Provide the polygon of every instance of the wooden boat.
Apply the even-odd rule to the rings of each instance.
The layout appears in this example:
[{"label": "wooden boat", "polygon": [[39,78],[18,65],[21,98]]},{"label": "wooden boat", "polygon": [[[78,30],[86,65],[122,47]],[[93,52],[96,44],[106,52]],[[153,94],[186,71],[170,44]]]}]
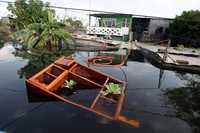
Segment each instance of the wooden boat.
[{"label": "wooden boat", "polygon": [[[109,119],[124,122],[132,126],[137,127],[139,126],[139,122],[135,120],[132,120],[120,114],[122,107],[125,95],[124,96],[125,82],[124,82],[106,74],[102,73],[83,65],[78,63],[71,58],[65,57],[61,57],[52,64],[51,64],[46,68],[41,71],[32,77],[26,80],[26,84],[29,89],[38,93],[43,94],[51,98],[65,102],[88,111],[92,112]],[[97,92],[96,95],[91,95],[88,97],[95,97],[90,100],[92,102],[87,105],[82,104],[76,101],[76,99],[71,99],[66,95],[59,93],[60,90],[63,90],[62,86],[66,80],[70,80],[68,79],[74,80],[77,84],[77,86],[83,88],[85,87],[90,90],[88,92],[94,90]],[[107,97],[101,94],[105,89],[105,85],[111,82],[119,84],[122,86],[122,91],[117,100],[110,97]],[[75,98],[80,98],[79,93],[77,93],[77,97]]]},{"label": "wooden boat", "polygon": [[84,38],[76,36],[73,36],[73,38],[74,38],[77,45],[74,49],[73,47],[72,49],[80,51],[115,51],[119,50],[120,46],[119,44],[114,44],[110,43],[107,41],[97,40],[88,38]]},{"label": "wooden boat", "polygon": [[140,48],[141,54],[143,54],[144,57],[153,65],[161,69],[168,70],[173,70],[183,72],[193,73],[196,74],[200,74],[200,66],[194,65],[182,64],[168,63],[163,60],[158,54],[154,52],[144,48]]},{"label": "wooden boat", "polygon": [[121,50],[117,51],[119,53],[107,52],[102,52],[100,53],[96,56],[92,57],[88,57],[86,60],[87,65],[91,65],[103,67],[114,67],[119,68],[125,65],[127,61],[131,51],[127,49],[126,48],[126,53],[124,53],[124,49],[119,49]]}]

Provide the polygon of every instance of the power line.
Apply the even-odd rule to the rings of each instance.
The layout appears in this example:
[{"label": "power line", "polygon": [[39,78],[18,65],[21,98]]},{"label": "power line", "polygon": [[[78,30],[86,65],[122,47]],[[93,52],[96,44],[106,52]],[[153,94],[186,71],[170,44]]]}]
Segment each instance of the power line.
[{"label": "power line", "polygon": [[[158,18],[167,19],[174,19],[172,18],[159,17],[155,16],[143,15],[134,14],[130,14],[118,12],[105,11],[99,10],[86,9],[80,8],[72,8],[66,7],[56,6],[51,5],[47,6],[55,9],[73,10],[81,11],[92,12],[104,13],[115,14],[130,15],[137,17],[152,18],[156,18],[160,19]],[[10,4],[8,3],[13,4],[16,2],[14,2],[4,0],[0,0],[1,3],[7,3]]]},{"label": "power line", "polygon": [[[131,14],[116,12],[105,11],[99,10],[86,9],[80,8],[74,8],[64,7],[58,6],[48,5],[47,7],[53,8],[56,9],[71,10],[82,11],[89,12],[90,15],[90,12],[94,12],[98,13],[96,12],[100,13],[115,14],[128,15],[132,15],[133,18],[136,17],[146,18],[149,19],[147,18],[152,19],[163,19],[174,20],[174,18],[156,17],[158,16],[141,15],[135,14]],[[0,3],[14,4],[17,2],[13,2],[5,0],[0,0]],[[180,19],[176,19],[179,21],[194,22],[200,23],[200,21],[194,20],[183,20],[179,18]]]},{"label": "power line", "polygon": [[[60,9],[65,9],[74,10],[85,11],[89,12],[90,11],[95,12],[108,13],[115,13],[117,12],[113,12],[98,10],[85,9],[79,8],[71,8],[67,7],[55,6],[49,5],[48,7]],[[2,0],[0,0],[1,3],[14,4],[15,2],[8,1]],[[117,13],[120,14],[122,13]]]}]

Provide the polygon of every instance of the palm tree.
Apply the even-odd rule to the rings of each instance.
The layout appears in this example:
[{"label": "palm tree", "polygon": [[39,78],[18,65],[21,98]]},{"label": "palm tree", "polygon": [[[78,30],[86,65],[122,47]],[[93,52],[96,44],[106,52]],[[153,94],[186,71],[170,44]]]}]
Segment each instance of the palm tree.
[{"label": "palm tree", "polygon": [[57,21],[53,12],[49,11],[48,12],[48,21],[44,23],[34,23],[30,24],[25,28],[16,32],[14,35],[14,38],[24,44],[28,49],[33,48],[40,47],[38,48],[43,48],[45,47],[51,50],[54,47],[60,48],[62,44],[70,44],[68,43],[72,42],[72,38],[71,34],[64,30],[65,25]]}]

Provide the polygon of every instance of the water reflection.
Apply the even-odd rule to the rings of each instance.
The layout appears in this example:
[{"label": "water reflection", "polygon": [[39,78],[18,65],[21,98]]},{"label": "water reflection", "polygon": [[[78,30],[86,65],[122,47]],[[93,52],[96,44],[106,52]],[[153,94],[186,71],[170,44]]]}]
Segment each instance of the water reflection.
[{"label": "water reflection", "polygon": [[24,78],[22,77],[28,78],[30,77],[39,71],[44,68],[48,65],[55,61],[56,59],[57,58],[64,55],[64,56],[68,56],[72,54],[74,52],[72,51],[66,50],[60,51],[54,52],[56,51],[42,51],[42,52],[38,50],[36,51],[29,51],[17,50],[14,55],[20,57],[24,59],[28,59],[28,61],[27,65],[26,65],[19,70],[18,69],[18,73],[20,77],[20,78]]},{"label": "water reflection", "polygon": [[[111,63],[108,64],[111,65],[119,65],[123,63],[124,62],[123,66],[124,65],[126,65],[127,59],[129,55],[129,50],[127,49],[120,49],[117,51],[111,51],[107,52],[109,51],[105,52],[107,51],[101,52],[103,51],[99,52],[95,52],[95,56],[105,56],[112,57],[112,59]],[[104,63],[105,60],[99,60],[94,63],[100,63],[98,64]]]},{"label": "water reflection", "polygon": [[[99,70],[104,69],[102,70],[104,73],[104,70],[111,69],[111,71],[117,68],[115,67],[118,66],[118,67],[122,65],[125,66],[127,65],[127,63],[129,55],[129,51],[126,49],[119,49],[121,50],[113,51],[95,51],[97,52],[89,51],[76,51],[72,56],[74,59],[80,63],[84,64],[90,67],[94,67],[94,68]],[[100,60],[92,61],[90,60],[96,57],[98,58],[98,56],[105,56],[109,58],[110,56],[112,59],[112,61],[107,64],[103,64],[105,63],[104,61],[106,60]],[[106,69],[103,68],[105,67]],[[112,71],[111,73],[113,73]],[[116,72],[115,74],[117,74]],[[118,78],[120,78],[119,76]],[[109,71],[108,72],[109,74]]]},{"label": "water reflection", "polygon": [[145,58],[143,54],[142,54],[140,50],[132,50],[131,49],[130,54],[128,58],[129,61],[134,61],[141,62],[145,62]]},{"label": "water reflection", "polygon": [[3,48],[0,49],[0,61],[5,61],[3,62],[7,61],[5,62],[12,61],[13,61],[17,58],[13,55],[13,51],[14,53],[15,51],[14,47],[10,44],[5,45]]},{"label": "water reflection", "polygon": [[185,74],[184,75],[178,74],[176,75],[180,77],[180,79],[187,81],[186,86],[173,89],[174,90],[168,90],[165,94],[169,99],[170,103],[171,103],[175,106],[176,110],[177,117],[187,121],[192,127],[192,128],[195,133],[199,133],[200,131],[200,75],[193,75],[193,76]]},{"label": "water reflection", "polygon": [[0,39],[0,47],[1,49],[4,45],[3,41],[2,43]]}]

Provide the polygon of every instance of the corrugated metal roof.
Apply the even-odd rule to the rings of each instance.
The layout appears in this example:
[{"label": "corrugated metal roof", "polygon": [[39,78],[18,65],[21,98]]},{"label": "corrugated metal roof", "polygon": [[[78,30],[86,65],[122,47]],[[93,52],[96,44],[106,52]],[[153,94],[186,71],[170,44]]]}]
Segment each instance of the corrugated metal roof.
[{"label": "corrugated metal roof", "polygon": [[107,14],[109,13],[101,13],[99,14],[90,14],[90,16],[99,17],[112,17],[121,16],[125,16],[132,17],[132,14],[128,14],[116,13],[110,14],[112,13]]},{"label": "corrugated metal roof", "polygon": [[157,19],[162,19],[169,20],[173,20],[173,18],[169,18],[161,17],[153,16],[139,15],[130,14],[116,13],[97,13],[93,14],[89,14],[90,16],[97,17],[111,17],[122,16],[126,16],[136,18],[142,18]]}]

